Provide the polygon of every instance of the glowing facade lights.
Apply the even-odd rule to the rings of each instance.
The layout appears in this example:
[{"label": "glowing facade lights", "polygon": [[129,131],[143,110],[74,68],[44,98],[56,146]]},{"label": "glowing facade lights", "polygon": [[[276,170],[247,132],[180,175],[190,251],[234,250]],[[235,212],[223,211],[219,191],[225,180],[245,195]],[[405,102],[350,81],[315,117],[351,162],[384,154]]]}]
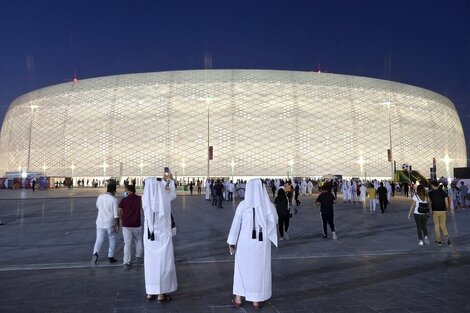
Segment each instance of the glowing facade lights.
[{"label": "glowing facade lights", "polygon": [[[214,160],[210,160],[210,175],[230,177],[233,171],[227,163],[234,161],[237,176],[285,176],[287,172],[300,176],[320,176],[326,173],[340,174],[349,177],[361,175],[357,160],[360,155],[367,161],[367,177],[390,177],[390,164],[387,158],[387,152],[393,140],[393,159],[399,164],[407,163],[426,175],[434,157],[447,155],[452,161],[448,168],[466,166],[467,157],[462,126],[454,105],[446,98],[433,92],[408,85],[370,78],[324,73],[316,76],[309,72],[258,70],[200,70],[121,75],[81,80],[71,91],[70,84],[56,85],[34,91],[15,100],[7,112],[0,135],[0,175],[7,171],[15,171],[20,166],[31,171],[40,171],[45,161],[47,165],[47,174],[53,176],[68,176],[73,161],[75,177],[160,175],[163,167],[170,166],[173,171],[194,177],[205,177],[207,172],[208,144],[213,147]],[[437,176],[445,175],[446,165],[445,160],[437,158]]]}]

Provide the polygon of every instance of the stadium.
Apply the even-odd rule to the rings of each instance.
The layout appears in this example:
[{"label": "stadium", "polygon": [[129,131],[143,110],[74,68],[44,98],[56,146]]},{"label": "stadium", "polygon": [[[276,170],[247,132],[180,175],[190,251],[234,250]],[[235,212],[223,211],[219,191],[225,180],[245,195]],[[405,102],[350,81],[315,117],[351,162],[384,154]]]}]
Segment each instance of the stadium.
[{"label": "stadium", "polygon": [[410,85],[370,78],[326,73],[267,70],[190,70],[109,76],[82,80],[51,86],[27,93],[11,103],[3,123],[0,136],[0,175],[6,172],[39,172],[46,176],[67,177],[142,177],[162,174],[163,168],[168,165],[179,177],[287,177],[312,177],[335,173],[344,177],[390,178],[396,166],[407,164],[427,176],[435,160],[438,176],[451,176],[453,168],[466,166],[465,138],[459,117],[452,102],[437,93]]}]

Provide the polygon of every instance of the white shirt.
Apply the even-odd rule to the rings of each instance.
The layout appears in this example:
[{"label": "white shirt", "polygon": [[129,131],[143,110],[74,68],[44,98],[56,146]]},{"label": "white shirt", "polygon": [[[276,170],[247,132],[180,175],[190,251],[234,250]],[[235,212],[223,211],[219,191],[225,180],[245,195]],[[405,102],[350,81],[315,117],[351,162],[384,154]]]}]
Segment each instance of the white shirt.
[{"label": "white shirt", "polygon": [[118,211],[118,200],[110,193],[100,195],[97,199],[96,206],[98,210],[98,214],[96,222],[97,227],[102,228],[106,228],[113,227],[116,223],[115,218],[119,218]]}]

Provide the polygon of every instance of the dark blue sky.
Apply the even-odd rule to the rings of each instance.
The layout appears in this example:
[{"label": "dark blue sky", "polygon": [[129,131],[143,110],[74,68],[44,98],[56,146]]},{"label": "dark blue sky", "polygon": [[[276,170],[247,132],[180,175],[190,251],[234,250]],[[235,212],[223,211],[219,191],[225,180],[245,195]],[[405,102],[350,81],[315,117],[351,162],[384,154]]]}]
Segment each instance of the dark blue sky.
[{"label": "dark blue sky", "polygon": [[210,55],[214,69],[279,69],[308,71],[320,69],[325,72],[365,76],[396,81],[429,89],[448,97],[456,106],[466,133],[467,148],[470,145],[470,0],[391,0],[385,1],[363,0],[181,0],[91,0],[75,1],[53,0],[0,0],[0,122],[10,103],[18,96],[35,89],[69,81],[76,75],[80,79],[128,73],[204,68],[204,57]]}]

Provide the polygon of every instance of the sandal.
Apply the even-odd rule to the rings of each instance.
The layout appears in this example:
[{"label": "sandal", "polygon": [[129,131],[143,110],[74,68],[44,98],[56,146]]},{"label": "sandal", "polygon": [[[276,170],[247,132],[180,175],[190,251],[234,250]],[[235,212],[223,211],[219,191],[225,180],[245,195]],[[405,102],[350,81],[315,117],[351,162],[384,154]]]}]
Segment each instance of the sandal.
[{"label": "sandal", "polygon": [[242,304],[241,302],[239,303],[234,300],[236,299],[232,299],[232,306],[235,308],[240,308]]},{"label": "sandal", "polygon": [[159,299],[157,296],[157,300],[159,303],[168,302],[172,300],[172,297],[166,294],[165,295],[164,293],[163,298]]},{"label": "sandal", "polygon": [[158,299],[158,296],[156,295],[147,295],[146,300],[149,301],[154,301]]},{"label": "sandal", "polygon": [[254,304],[256,303],[253,303],[253,308],[256,310],[261,309],[261,304],[259,301],[258,303]]}]

